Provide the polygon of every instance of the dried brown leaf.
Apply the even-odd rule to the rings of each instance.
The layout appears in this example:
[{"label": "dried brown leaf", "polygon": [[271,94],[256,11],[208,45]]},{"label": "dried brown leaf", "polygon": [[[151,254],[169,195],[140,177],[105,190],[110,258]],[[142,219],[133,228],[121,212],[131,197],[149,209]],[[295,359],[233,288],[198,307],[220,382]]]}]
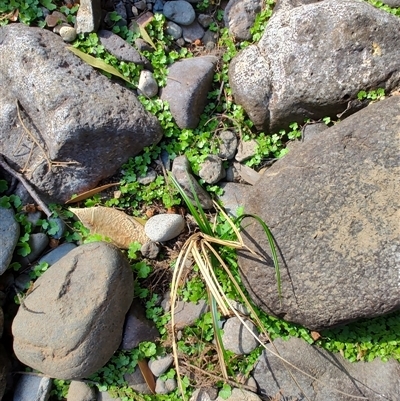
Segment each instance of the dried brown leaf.
[{"label": "dried brown leaf", "polygon": [[128,249],[130,243],[137,241],[142,244],[149,241],[149,238],[145,235],[142,219],[136,218],[128,215],[118,210],[112,208],[97,206],[98,207],[86,208],[70,208],[70,209],[82,223],[86,227],[90,230],[91,234],[98,234],[110,238],[113,243],[120,248],[124,249]]},{"label": "dried brown leaf", "polygon": [[155,394],[155,390],[156,384],[153,373],[151,371],[149,367],[147,362],[144,360],[140,360],[139,362],[138,360],[138,365],[143,376],[152,394]]},{"label": "dried brown leaf", "polygon": [[65,202],[65,204],[70,204],[79,202],[88,198],[104,190],[113,186],[121,184],[118,182],[116,183],[112,183],[97,187],[88,191],[86,191],[73,198],[72,198]]}]

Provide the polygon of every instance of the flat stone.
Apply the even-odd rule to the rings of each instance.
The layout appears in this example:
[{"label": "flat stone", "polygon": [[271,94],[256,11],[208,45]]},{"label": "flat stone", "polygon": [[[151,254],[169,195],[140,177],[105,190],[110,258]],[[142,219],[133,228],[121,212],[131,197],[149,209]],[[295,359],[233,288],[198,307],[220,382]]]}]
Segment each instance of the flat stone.
[{"label": "flat stone", "polygon": [[[318,380],[313,379],[302,374],[298,371],[283,365],[282,361],[267,351],[263,352],[256,365],[253,375],[258,384],[261,395],[273,397],[278,393],[286,399],[298,398],[299,389],[290,377],[288,370],[294,375],[304,393],[309,399],[317,401],[341,401],[355,399],[339,393],[335,389],[353,396],[364,397],[371,401],[380,401],[383,397],[389,400],[398,400],[399,390],[398,382],[400,373],[400,364],[391,358],[388,362],[384,362],[377,358],[370,362],[351,362],[343,358],[339,353],[333,354],[316,346],[311,345],[299,338],[291,338],[287,341],[280,339],[274,340],[274,344],[283,358]],[[270,345],[266,346],[275,353],[277,351]]]},{"label": "flat stone", "polygon": [[400,205],[400,161],[398,147],[392,145],[398,143],[400,96],[394,96],[371,105],[325,131],[323,135],[296,147],[262,174],[260,179],[247,193],[244,204],[245,212],[256,214],[268,225],[277,244],[282,286],[282,299],[279,299],[269,245],[264,232],[258,223],[245,219],[242,224],[247,228],[242,234],[250,247],[256,245],[265,252],[265,262],[258,261],[249,255],[239,252],[239,264],[244,277],[243,281],[257,305],[267,312],[317,331],[321,329],[347,323],[360,318],[372,318],[400,309],[399,286],[400,235],[399,215]]},{"label": "flat stone", "polygon": [[175,329],[180,330],[191,325],[202,315],[207,312],[208,308],[207,303],[203,300],[201,300],[196,303],[180,301],[176,302],[175,313]]},{"label": "flat stone", "polygon": [[108,52],[115,56],[119,60],[130,62],[134,63],[138,65],[143,65],[145,62],[144,58],[140,54],[136,49],[124,40],[119,36],[110,31],[106,30],[99,30],[98,35],[100,42]]},{"label": "flat stone", "polygon": [[133,300],[133,274],[127,260],[117,247],[108,243],[96,242],[79,246],[49,268],[35,283],[34,289],[24,300],[25,308],[19,308],[12,325],[14,353],[21,362],[51,377],[66,380],[84,378],[89,376],[104,365],[117,349],[121,341],[124,318]]},{"label": "flat stone", "polygon": [[20,228],[18,224],[15,219],[15,214],[12,208],[9,209],[0,207],[0,249],[2,250],[0,253],[0,275],[4,273],[8,267],[11,262],[13,255],[14,250],[18,242],[20,234]]},{"label": "flat stone", "polygon": [[184,218],[180,215],[176,214],[159,214],[151,217],[145,224],[144,229],[146,234],[152,241],[157,242],[162,242],[167,241],[176,237],[184,230],[185,226],[185,222]]},{"label": "flat stone", "polygon": [[197,21],[193,21],[190,25],[183,26],[182,29],[182,36],[185,41],[186,42],[191,43],[201,39],[204,35],[205,32],[203,28]]}]

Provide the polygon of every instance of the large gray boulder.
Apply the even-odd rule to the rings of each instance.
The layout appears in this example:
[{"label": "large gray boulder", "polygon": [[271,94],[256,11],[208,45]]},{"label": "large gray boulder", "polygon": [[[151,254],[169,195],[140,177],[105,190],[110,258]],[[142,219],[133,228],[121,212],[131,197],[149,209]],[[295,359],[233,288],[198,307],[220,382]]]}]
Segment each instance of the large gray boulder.
[{"label": "large gray boulder", "polygon": [[288,126],[292,121],[303,122],[305,118],[317,120],[326,116],[334,117],[347,109],[348,115],[363,105],[356,101],[358,92],[363,89],[384,88],[387,93],[400,84],[400,19],[363,1],[351,0],[328,0],[312,3],[308,0],[302,1],[283,1],[277,5],[277,11],[273,14],[259,43],[248,47],[238,54],[232,61],[229,68],[229,80],[236,102],[242,105],[258,129],[269,131]]},{"label": "large gray boulder", "polygon": [[52,266],[35,282],[33,290],[26,297],[13,322],[12,329],[14,337],[14,351],[18,359],[25,364],[51,377],[65,380],[85,378],[103,366],[118,348],[122,338],[124,319],[133,299],[133,275],[127,259],[114,245],[102,242],[95,242],[77,247]]},{"label": "large gray boulder", "polygon": [[[272,397],[279,393],[282,395],[282,399],[290,399],[305,400],[304,394],[312,401],[347,401],[356,399],[347,395],[362,397],[366,397],[365,400],[374,401],[389,400],[394,401],[399,399],[399,385],[400,363],[392,359],[384,363],[378,358],[371,362],[362,362],[352,363],[345,359],[339,354],[333,354],[323,349],[310,345],[300,338],[291,338],[288,342],[281,339],[274,340],[274,344],[283,358],[312,377],[308,377],[296,370],[284,365],[277,357],[266,351],[261,355],[256,365],[253,375],[257,382],[262,395]],[[301,398],[301,392],[292,379],[289,372],[293,374],[304,393]],[[267,348],[276,353],[276,349],[271,345]]]},{"label": "large gray boulder", "polygon": [[[22,170],[25,166],[25,174],[47,201],[64,202],[74,194],[93,188],[99,181],[113,174],[124,162],[161,138],[162,132],[158,121],[144,110],[134,93],[98,72],[68,50],[60,37],[49,31],[20,24],[11,24],[0,29],[0,150],[14,167]],[[35,143],[19,121],[17,100],[22,120],[40,146]],[[54,162],[50,168],[46,157]]]},{"label": "large gray boulder", "polygon": [[245,221],[248,244],[265,255],[265,262],[258,261],[249,254],[242,253],[239,260],[245,284],[258,305],[267,312],[287,320],[301,324],[311,329],[320,329],[346,323],[362,317],[369,318],[400,309],[399,269],[400,253],[400,159],[399,155],[400,109],[400,96],[395,96],[369,106],[311,140],[297,147],[267,170],[259,181],[248,192],[244,203],[245,212],[258,214],[269,226],[275,238],[278,249],[282,282],[282,300],[278,296],[276,279],[268,243],[260,226],[252,221]]}]

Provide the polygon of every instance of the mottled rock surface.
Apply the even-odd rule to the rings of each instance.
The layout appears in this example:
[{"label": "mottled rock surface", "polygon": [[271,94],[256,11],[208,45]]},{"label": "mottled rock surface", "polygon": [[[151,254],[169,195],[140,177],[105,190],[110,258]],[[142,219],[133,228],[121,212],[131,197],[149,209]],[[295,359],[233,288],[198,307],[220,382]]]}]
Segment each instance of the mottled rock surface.
[{"label": "mottled rock surface", "polygon": [[326,116],[335,117],[346,110],[348,115],[364,105],[356,101],[358,92],[363,89],[383,88],[388,92],[400,84],[400,19],[363,1],[349,0],[327,0],[317,2],[303,1],[285,1],[281,7],[277,6],[259,43],[246,48],[233,59],[229,67],[229,79],[235,101],[243,106],[258,129],[270,132],[289,125],[292,121],[303,122],[306,117],[317,120]]},{"label": "mottled rock surface", "polygon": [[87,377],[103,366],[111,357],[121,342],[124,319],[133,298],[133,278],[132,271],[126,258],[114,245],[102,242],[96,242],[80,246],[73,250],[47,270],[35,283],[34,290],[24,299],[24,307],[20,308],[13,322],[12,329],[14,337],[14,350],[18,359],[25,364],[51,377],[68,380]]},{"label": "mottled rock surface", "polygon": [[13,254],[15,248],[17,244],[20,232],[20,228],[18,224],[15,219],[15,212],[11,209],[0,207],[0,250],[1,248],[0,257],[0,275],[4,273],[8,267],[11,261]]},{"label": "mottled rock surface", "polygon": [[[0,150],[9,160],[14,168],[21,169],[29,160],[26,176],[37,189],[44,199],[62,204],[74,194],[91,189],[101,180],[112,175],[128,158],[137,154],[145,147],[157,142],[162,136],[161,128],[156,118],[145,111],[133,92],[101,74],[69,51],[61,38],[49,31],[20,24],[11,24],[0,28],[0,124]],[[55,162],[74,163],[58,165],[54,164],[50,167],[41,149],[34,144],[19,122],[17,100],[23,122],[40,143],[49,159]],[[22,138],[20,143],[14,138]]]},{"label": "mottled rock surface", "polygon": [[[383,399],[394,401],[399,398],[399,386],[400,364],[392,359],[387,362],[383,362],[378,357],[371,362],[350,362],[338,354],[333,354],[323,349],[310,345],[300,338],[291,338],[288,342],[281,339],[274,340],[274,344],[282,357],[317,380],[308,377],[295,370],[291,371],[308,398],[314,401],[347,401],[354,398],[338,393],[335,389],[354,396],[364,397],[371,401],[379,401]],[[261,395],[274,397],[280,390],[284,399],[298,398],[300,391],[291,378],[286,368],[280,360],[265,350],[260,357],[253,374],[259,386]],[[272,345],[266,346],[276,352]]]},{"label": "mottled rock surface", "polygon": [[244,282],[258,305],[267,312],[312,329],[319,329],[349,322],[362,317],[368,318],[385,314],[400,308],[399,266],[400,256],[400,160],[399,156],[400,108],[400,96],[395,96],[369,106],[335,126],[325,131],[323,140],[318,137],[297,147],[267,170],[246,197],[244,207],[246,213],[255,213],[263,219],[272,231],[279,249],[280,270],[282,282],[282,304],[278,296],[275,273],[268,244],[264,233],[259,225],[252,221],[244,221],[248,235],[247,243],[265,254],[266,262],[258,262],[248,255],[241,254],[239,261],[243,274]]}]

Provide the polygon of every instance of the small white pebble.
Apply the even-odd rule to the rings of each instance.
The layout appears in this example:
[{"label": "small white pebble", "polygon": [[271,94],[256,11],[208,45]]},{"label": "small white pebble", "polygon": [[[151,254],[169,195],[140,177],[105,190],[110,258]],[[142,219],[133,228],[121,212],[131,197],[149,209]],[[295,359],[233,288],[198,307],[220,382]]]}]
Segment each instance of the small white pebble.
[{"label": "small white pebble", "polygon": [[62,26],[59,31],[60,35],[65,42],[72,42],[76,39],[77,35],[75,28],[67,26]]}]

